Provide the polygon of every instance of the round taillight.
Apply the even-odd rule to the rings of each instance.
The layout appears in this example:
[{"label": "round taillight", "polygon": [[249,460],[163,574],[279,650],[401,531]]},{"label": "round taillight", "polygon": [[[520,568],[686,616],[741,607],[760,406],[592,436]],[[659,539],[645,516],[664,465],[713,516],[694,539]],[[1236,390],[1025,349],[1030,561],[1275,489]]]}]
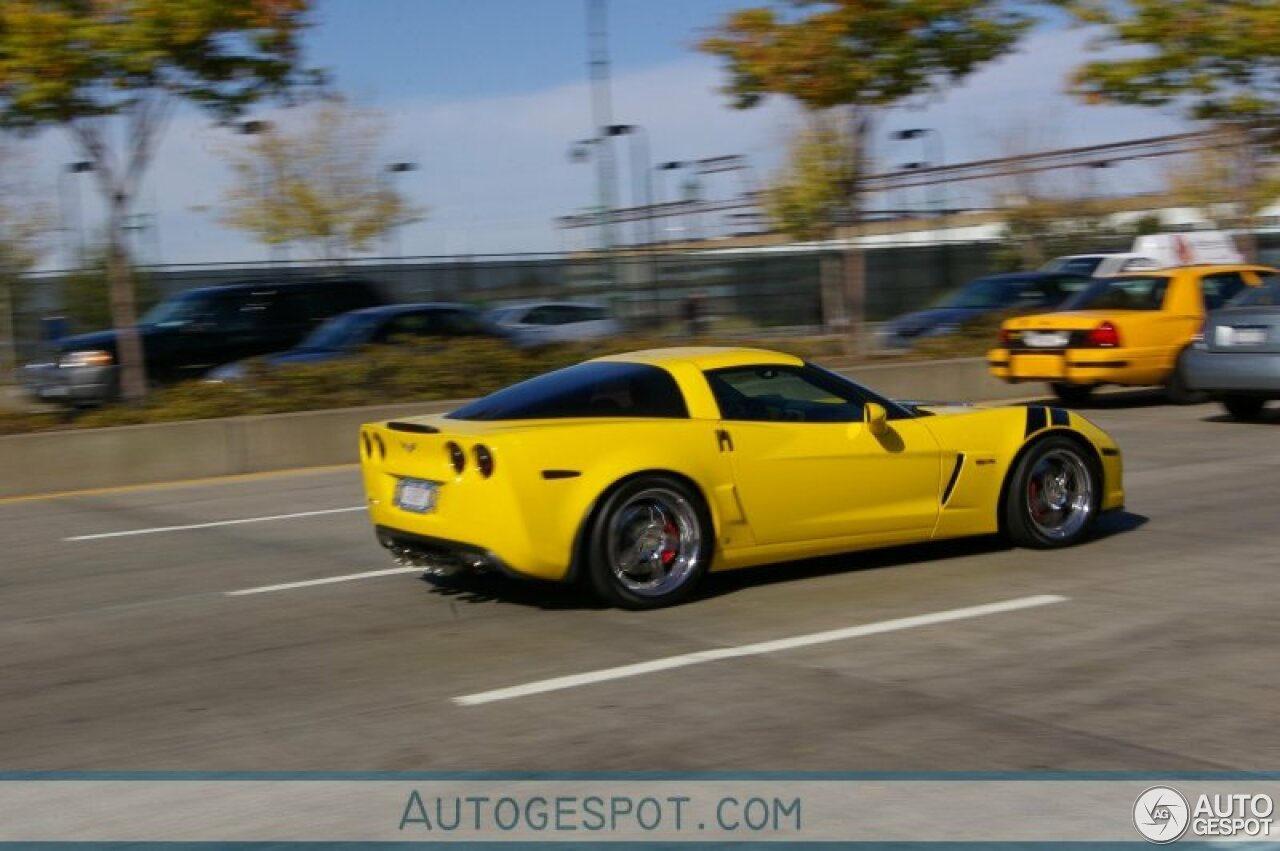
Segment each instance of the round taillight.
[{"label": "round taillight", "polygon": [[372,458],[372,447],[369,435],[367,432],[362,431],[360,436],[361,438],[361,444],[364,457],[368,458]]},{"label": "round taillight", "polygon": [[1110,322],[1103,322],[1089,332],[1089,340],[1091,345],[1099,347],[1116,347],[1120,346],[1120,338],[1117,327]]},{"label": "round taillight", "polygon": [[474,450],[475,461],[480,472],[485,478],[491,476],[494,470],[494,459],[490,450],[485,446],[481,444],[476,446]]},{"label": "round taillight", "polygon": [[456,474],[462,474],[465,468],[466,460],[465,453],[457,443],[451,441],[446,444],[445,448],[448,455],[451,467]]},{"label": "round taillight", "polygon": [[380,435],[374,432],[373,438],[373,442],[377,449],[378,454],[380,458],[385,459],[386,455],[386,450],[385,445]]}]

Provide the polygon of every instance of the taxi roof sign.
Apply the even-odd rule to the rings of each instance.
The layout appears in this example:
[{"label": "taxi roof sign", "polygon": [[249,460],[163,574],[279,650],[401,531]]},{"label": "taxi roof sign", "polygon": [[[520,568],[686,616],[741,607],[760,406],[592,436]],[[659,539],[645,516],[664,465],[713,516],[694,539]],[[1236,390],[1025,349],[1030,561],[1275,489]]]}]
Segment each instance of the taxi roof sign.
[{"label": "taxi roof sign", "polygon": [[1164,267],[1191,265],[1214,265],[1239,264],[1245,262],[1230,235],[1222,231],[1192,231],[1188,232],[1145,235],[1135,238],[1132,251],[1151,258]]}]

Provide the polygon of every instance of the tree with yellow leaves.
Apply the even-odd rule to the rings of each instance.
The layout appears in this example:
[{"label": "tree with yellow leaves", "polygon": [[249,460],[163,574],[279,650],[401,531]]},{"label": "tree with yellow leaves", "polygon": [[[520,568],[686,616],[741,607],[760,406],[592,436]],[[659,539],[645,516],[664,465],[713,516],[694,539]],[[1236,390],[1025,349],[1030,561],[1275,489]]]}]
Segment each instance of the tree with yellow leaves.
[{"label": "tree with yellow leaves", "polygon": [[387,160],[379,153],[388,126],[383,114],[353,105],[343,98],[333,98],[309,106],[299,127],[290,131],[268,123],[246,145],[227,154],[234,180],[224,196],[227,206],[222,222],[250,234],[268,246],[302,244],[318,259],[341,262],[355,252],[366,251],[380,238],[396,228],[423,219],[426,211],[411,204],[389,179]]}]

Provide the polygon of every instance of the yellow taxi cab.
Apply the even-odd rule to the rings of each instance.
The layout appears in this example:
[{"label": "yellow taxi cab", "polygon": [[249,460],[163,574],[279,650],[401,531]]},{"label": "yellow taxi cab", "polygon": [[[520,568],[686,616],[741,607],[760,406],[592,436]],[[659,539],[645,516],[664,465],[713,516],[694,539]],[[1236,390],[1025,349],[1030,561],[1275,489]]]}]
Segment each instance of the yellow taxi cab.
[{"label": "yellow taxi cab", "polygon": [[1021,316],[1006,321],[1001,327],[999,347],[987,353],[991,374],[1008,382],[1048,382],[1057,396],[1068,404],[1082,404],[1099,385],[1163,386],[1170,401],[1186,404],[1201,398],[1187,386],[1181,363],[1183,353],[1201,328],[1207,311],[1217,309],[1246,287],[1259,285],[1261,274],[1275,273],[1272,268],[1243,264],[1222,264],[1173,267],[1100,279],[1064,302],[1058,312]]}]

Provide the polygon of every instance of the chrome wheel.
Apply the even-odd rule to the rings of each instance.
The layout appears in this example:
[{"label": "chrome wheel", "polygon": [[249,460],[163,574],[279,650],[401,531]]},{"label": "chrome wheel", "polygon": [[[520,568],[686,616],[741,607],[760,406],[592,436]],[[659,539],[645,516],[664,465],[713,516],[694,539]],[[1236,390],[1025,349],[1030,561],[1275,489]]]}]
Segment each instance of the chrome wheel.
[{"label": "chrome wheel", "polygon": [[606,548],[609,568],[618,584],[632,594],[644,597],[662,597],[681,587],[699,569],[703,548],[697,510],[684,495],[666,487],[651,487],[635,493],[614,511],[607,527]]},{"label": "chrome wheel", "polygon": [[1061,540],[1073,537],[1088,523],[1093,510],[1093,478],[1088,465],[1077,453],[1067,449],[1053,449],[1037,458],[1026,480],[1025,503],[1031,523],[1039,533],[1051,540]]}]

